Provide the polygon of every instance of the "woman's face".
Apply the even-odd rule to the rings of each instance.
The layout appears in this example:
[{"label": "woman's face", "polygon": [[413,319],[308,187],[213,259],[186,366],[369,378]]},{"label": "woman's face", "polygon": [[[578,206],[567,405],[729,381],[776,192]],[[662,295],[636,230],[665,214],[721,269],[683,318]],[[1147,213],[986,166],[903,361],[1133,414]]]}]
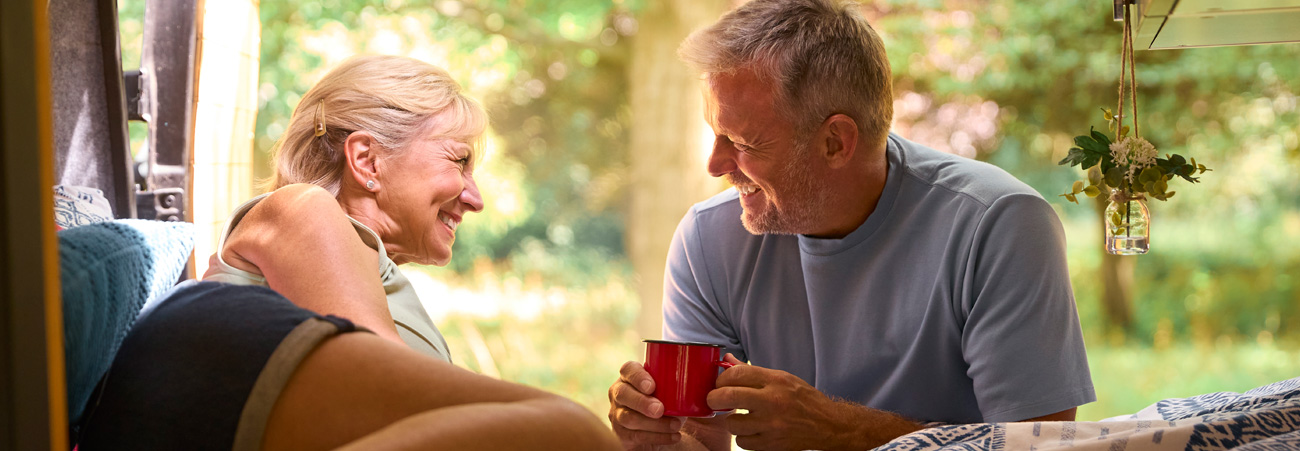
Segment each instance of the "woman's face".
[{"label": "woman's face", "polygon": [[472,174],[471,147],[466,143],[439,136],[431,136],[414,141],[408,148],[379,160],[376,164],[381,166],[381,186],[377,198],[379,208],[387,215],[392,226],[382,238],[391,259],[398,264],[412,262],[442,266],[450,260],[457,227],[467,212],[480,212],[484,204]]}]

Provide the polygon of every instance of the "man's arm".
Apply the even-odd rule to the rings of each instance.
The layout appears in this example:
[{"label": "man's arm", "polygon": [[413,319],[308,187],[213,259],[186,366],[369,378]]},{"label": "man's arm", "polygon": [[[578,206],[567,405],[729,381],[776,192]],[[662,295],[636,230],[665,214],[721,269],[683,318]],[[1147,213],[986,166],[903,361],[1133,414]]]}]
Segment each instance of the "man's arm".
[{"label": "man's arm", "polygon": [[923,425],[893,413],[870,408],[854,403],[830,398],[798,377],[783,371],[742,364],[731,355],[726,360],[737,365],[723,372],[717,382],[718,387],[708,397],[710,407],[719,410],[744,409],[748,412],[731,414],[724,420],[727,431],[736,436],[736,444],[747,449],[788,449],[855,450],[873,448],[902,435],[923,429]]},{"label": "man's arm", "polygon": [[[732,414],[722,419],[727,433],[736,435],[736,444],[747,449],[787,449],[856,450],[878,447],[898,437],[926,428],[922,424],[896,414],[828,397],[796,376],[782,371],[742,364],[732,356],[727,356],[728,361],[738,365],[719,376],[718,389],[709,394],[709,406],[717,410],[746,409],[747,413]],[[1075,416],[1075,407],[1064,411],[1022,421],[1072,421]],[[719,432],[705,429],[706,437],[712,437]]]},{"label": "man's arm", "polygon": [[1076,417],[1077,407],[1076,408],[1072,408],[1059,412],[1034,418],[1023,420],[1020,422],[1038,422],[1061,421],[1074,421]]},{"label": "man's arm", "polygon": [[1002,197],[990,205],[974,234],[969,266],[967,295],[961,299],[960,309],[965,313],[961,346],[984,422],[1005,422],[1039,418],[1066,419],[1062,414],[1095,399],[1067,265],[1064,230],[1051,206],[1035,194],[1016,194]]}]

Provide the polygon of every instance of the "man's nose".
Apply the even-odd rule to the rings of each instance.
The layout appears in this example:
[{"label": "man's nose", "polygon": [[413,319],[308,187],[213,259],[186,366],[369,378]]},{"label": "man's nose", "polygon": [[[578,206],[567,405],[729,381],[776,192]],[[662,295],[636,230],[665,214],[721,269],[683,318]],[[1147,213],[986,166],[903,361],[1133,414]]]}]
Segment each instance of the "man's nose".
[{"label": "man's nose", "polygon": [[729,141],[722,137],[715,138],[707,165],[707,169],[712,177],[719,177],[737,170],[735,159],[735,148]]}]

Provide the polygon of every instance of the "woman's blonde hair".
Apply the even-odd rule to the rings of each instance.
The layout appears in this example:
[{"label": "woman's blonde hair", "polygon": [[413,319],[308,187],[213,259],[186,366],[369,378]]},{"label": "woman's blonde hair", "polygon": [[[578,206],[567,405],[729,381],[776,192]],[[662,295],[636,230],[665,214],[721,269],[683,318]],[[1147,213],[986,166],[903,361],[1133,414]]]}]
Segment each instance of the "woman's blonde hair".
[{"label": "woman's blonde hair", "polygon": [[[465,95],[460,87],[445,70],[421,61],[401,56],[362,55],[351,57],[328,73],[302,97],[291,117],[288,127],[273,149],[274,172],[266,187],[273,189],[296,183],[316,184],[337,195],[347,168],[343,145],[349,134],[359,131],[370,132],[379,148],[388,154],[401,151],[414,141],[433,133],[471,144],[473,159],[479,153],[482,138],[487,126],[487,114],[479,103]],[[446,120],[432,121],[433,117],[440,116]]]},{"label": "woman's blonde hair", "polygon": [[892,118],[892,76],[882,40],[860,14],[857,3],[845,0],[752,0],[726,14],[716,23],[689,36],[678,49],[679,57],[691,67],[706,74],[731,73],[743,69],[752,69],[776,88],[776,107],[801,136],[809,133],[832,114],[842,113],[854,118],[867,143],[884,143]]}]

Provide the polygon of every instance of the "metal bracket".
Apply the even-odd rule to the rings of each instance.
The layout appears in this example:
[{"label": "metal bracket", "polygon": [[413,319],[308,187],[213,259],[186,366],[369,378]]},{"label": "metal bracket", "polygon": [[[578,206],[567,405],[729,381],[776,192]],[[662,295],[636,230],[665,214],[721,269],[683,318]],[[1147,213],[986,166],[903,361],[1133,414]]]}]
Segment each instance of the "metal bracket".
[{"label": "metal bracket", "polygon": [[184,221],[185,201],[184,189],[180,188],[161,188],[154,191],[144,192],[138,192],[136,196],[137,200],[137,219],[149,219],[165,221]]},{"label": "metal bracket", "polygon": [[1125,5],[1132,5],[1136,3],[1136,0],[1113,0],[1113,21],[1123,21],[1125,13]]},{"label": "metal bracket", "polygon": [[126,101],[129,120],[149,122],[150,118],[151,106],[149,102],[150,97],[148,87],[149,80],[148,75],[140,70],[124,71]]}]

